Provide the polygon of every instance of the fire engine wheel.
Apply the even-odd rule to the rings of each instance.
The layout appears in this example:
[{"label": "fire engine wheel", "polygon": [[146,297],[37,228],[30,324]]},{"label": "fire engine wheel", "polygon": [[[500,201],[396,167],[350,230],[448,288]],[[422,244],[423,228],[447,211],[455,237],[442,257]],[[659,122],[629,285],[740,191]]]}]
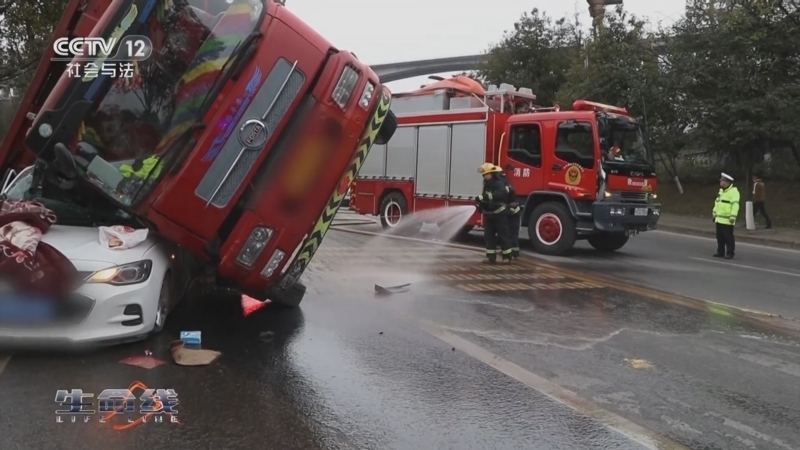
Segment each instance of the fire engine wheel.
[{"label": "fire engine wheel", "polygon": [[287,289],[274,289],[268,296],[272,306],[282,308],[298,308],[305,295],[307,288],[303,283],[298,281]]},{"label": "fire engine wheel", "polygon": [[560,255],[571,249],[574,245],[576,240],[575,221],[566,206],[560,203],[549,202],[537,206],[532,213],[528,228],[529,238],[536,252],[548,255]]},{"label": "fire engine wheel", "polygon": [[382,125],[375,140],[374,144],[379,145],[384,145],[388,143],[393,136],[397,128],[397,120],[395,114],[390,110],[386,116]]},{"label": "fire engine wheel", "polygon": [[613,252],[622,248],[629,240],[629,236],[623,233],[609,233],[602,232],[590,235],[587,238],[588,243],[597,250],[603,252]]},{"label": "fire engine wheel", "polygon": [[408,215],[408,205],[404,196],[399,192],[394,191],[387,194],[382,200],[380,206],[380,219],[382,227],[387,230],[395,230],[400,231],[404,234],[412,235],[417,233],[421,229],[422,223],[416,223],[402,220]]}]

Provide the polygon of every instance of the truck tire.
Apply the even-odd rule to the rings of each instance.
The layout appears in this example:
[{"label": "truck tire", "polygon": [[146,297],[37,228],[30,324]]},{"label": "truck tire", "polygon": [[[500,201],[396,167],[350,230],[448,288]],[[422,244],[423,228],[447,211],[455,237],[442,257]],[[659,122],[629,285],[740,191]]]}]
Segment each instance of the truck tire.
[{"label": "truck tire", "polygon": [[269,294],[268,298],[275,307],[284,308],[298,308],[305,295],[307,288],[303,283],[298,281],[287,289],[275,289]]},{"label": "truck tire", "polygon": [[601,252],[613,252],[622,248],[629,240],[629,236],[623,233],[612,233],[601,232],[587,236],[587,241],[592,247]]},{"label": "truck tire", "polygon": [[417,223],[411,222],[403,219],[408,215],[408,205],[404,196],[400,192],[394,191],[384,196],[381,202],[379,212],[381,225],[386,230],[396,230],[402,223],[402,228],[398,229],[405,235],[412,235],[418,233],[422,226],[421,222]]},{"label": "truck tire", "polygon": [[548,255],[562,255],[574,246],[576,239],[575,221],[567,207],[559,202],[547,202],[536,207],[531,215],[528,227],[528,235],[534,249],[537,253]]},{"label": "truck tire", "polygon": [[377,135],[374,143],[377,145],[384,145],[388,143],[393,136],[397,128],[397,119],[394,113],[390,110],[389,110],[379,131]]}]

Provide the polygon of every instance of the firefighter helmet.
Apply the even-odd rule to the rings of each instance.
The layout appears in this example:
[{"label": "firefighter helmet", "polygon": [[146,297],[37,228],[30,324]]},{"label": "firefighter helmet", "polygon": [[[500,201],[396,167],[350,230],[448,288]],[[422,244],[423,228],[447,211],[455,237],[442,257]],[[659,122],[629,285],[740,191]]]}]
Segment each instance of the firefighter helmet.
[{"label": "firefighter helmet", "polygon": [[493,164],[489,163],[484,163],[480,167],[479,166],[478,173],[482,175],[486,175],[492,173],[499,173],[504,171],[499,167]]}]

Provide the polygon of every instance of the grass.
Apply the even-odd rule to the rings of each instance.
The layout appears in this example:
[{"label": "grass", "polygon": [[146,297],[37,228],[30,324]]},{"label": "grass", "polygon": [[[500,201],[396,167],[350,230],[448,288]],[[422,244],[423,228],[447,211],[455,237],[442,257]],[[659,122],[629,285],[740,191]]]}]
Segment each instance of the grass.
[{"label": "grass", "polygon": [[[719,190],[719,185],[683,184],[684,194],[680,195],[673,181],[659,181],[658,200],[663,206],[664,213],[702,218],[710,218],[714,200]],[[800,191],[800,182],[774,182],[766,181],[767,196],[766,207],[774,226],[778,228],[785,228],[800,229],[800,200],[798,200],[798,191]],[[739,189],[742,194],[742,210],[739,217],[744,218],[744,203],[750,196],[745,194],[743,186],[739,185]],[[757,216],[756,222],[763,225],[763,219]]]}]

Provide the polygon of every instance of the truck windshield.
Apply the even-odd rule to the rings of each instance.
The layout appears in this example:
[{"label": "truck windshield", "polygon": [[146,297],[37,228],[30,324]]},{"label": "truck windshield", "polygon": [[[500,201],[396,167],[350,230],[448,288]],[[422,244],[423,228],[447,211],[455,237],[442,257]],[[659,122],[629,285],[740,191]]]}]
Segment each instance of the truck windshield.
[{"label": "truck windshield", "polygon": [[651,166],[654,165],[653,155],[643,128],[638,122],[631,118],[618,116],[608,119],[608,135],[610,143],[610,147],[605,153],[604,158],[606,162],[624,163]]},{"label": "truck windshield", "polygon": [[130,206],[136,198],[144,198],[156,184],[152,181],[161,178],[163,154],[194,125],[212,103],[207,97],[213,94],[213,85],[225,75],[221,72],[231,70],[233,65],[227,63],[235,57],[236,49],[258,28],[264,12],[262,0],[174,0],[161,3],[148,18],[144,33],[153,43],[152,56],[146,61],[133,63],[133,74],[118,74],[100,100],[99,107],[85,117],[77,134],[76,160],[87,179],[119,203]]}]

